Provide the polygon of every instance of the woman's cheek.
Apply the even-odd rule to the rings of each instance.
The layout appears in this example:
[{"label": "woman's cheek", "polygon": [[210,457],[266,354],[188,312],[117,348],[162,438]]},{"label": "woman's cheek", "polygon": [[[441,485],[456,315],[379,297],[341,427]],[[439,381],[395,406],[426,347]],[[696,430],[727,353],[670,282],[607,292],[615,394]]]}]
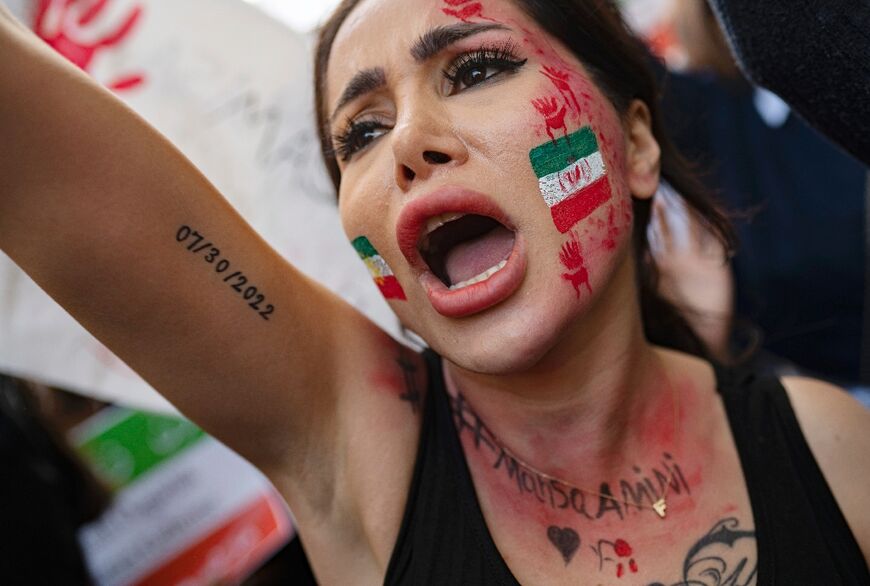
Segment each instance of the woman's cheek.
[{"label": "woman's cheek", "polygon": [[390,234],[384,221],[389,211],[382,203],[384,198],[356,197],[367,190],[362,185],[352,194],[342,194],[339,211],[345,233],[353,249],[368,271],[374,284],[385,299],[392,301],[403,301],[407,299],[405,292],[393,269],[382,253],[386,251],[392,253]]},{"label": "woman's cheek", "polygon": [[538,190],[547,207],[553,226],[565,237],[558,252],[559,277],[579,300],[592,294],[596,283],[600,283],[613,263],[612,257],[629,239],[632,216],[631,200],[623,178],[624,160],[624,138],[617,114],[609,102],[585,75],[568,67],[564,60],[549,58],[545,50],[535,47],[535,52],[543,57],[538,73],[541,78],[539,88],[529,105],[538,117],[538,137],[540,141],[529,152],[529,163],[538,182]]},{"label": "woman's cheek", "polygon": [[404,302],[407,298],[403,288],[387,262],[378,251],[367,236],[361,235],[352,239],[351,243],[357,254],[368,270],[375,284],[385,299]]},{"label": "woman's cheek", "polygon": [[566,234],[575,226],[595,214],[603,207],[612,202],[614,193],[612,166],[615,160],[612,153],[615,140],[609,136],[611,129],[602,127],[599,122],[607,119],[596,115],[600,109],[582,83],[572,83],[572,77],[580,77],[566,71],[543,65],[540,74],[548,80],[539,95],[531,99],[530,104],[540,117],[541,141],[528,152],[529,162],[537,180],[539,193],[548,207],[554,227],[562,234]]}]

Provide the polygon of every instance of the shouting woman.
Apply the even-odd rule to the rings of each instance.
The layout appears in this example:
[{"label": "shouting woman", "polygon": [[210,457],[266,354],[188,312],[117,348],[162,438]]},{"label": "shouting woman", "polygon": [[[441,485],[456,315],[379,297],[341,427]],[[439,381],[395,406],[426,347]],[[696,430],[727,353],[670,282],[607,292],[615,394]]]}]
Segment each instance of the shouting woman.
[{"label": "shouting woman", "polygon": [[870,416],[838,389],[807,379],[767,379],[711,365],[695,335],[656,292],[656,269],[645,237],[652,201],[662,176],[683,195],[689,209],[728,245],[731,233],[718,210],[700,193],[662,132],[654,86],[642,51],[607,0],[346,0],[323,29],[316,56],[317,121],[345,232],[403,325],[431,348],[419,355],[396,343],[346,304],[292,268],[263,242],[180,153],[125,107],[6,16],[0,26],[0,244],[46,291],[193,420],[261,468],[288,499],[318,580],[330,584],[867,584]]}]

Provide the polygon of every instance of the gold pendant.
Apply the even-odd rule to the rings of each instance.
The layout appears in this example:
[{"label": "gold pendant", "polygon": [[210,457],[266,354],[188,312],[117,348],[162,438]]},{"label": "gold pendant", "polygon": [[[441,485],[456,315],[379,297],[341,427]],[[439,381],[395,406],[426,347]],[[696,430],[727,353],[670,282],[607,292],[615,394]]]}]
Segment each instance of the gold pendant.
[{"label": "gold pendant", "polygon": [[665,518],[666,514],[667,505],[664,499],[665,498],[661,498],[652,505],[652,506],[655,511],[661,518]]}]

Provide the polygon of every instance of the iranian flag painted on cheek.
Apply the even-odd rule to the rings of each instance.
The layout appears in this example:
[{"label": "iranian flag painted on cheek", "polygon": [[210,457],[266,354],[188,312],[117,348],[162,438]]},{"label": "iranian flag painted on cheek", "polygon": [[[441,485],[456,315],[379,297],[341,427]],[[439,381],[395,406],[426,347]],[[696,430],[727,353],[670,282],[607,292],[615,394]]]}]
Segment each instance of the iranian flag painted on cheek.
[{"label": "iranian flag painted on cheek", "polygon": [[406,300],[406,296],[399,282],[385,261],[366,237],[360,236],[351,242],[360,257],[366,265],[375,282],[383,296],[387,299]]},{"label": "iranian flag painted on cheek", "polygon": [[545,143],[533,149],[529,154],[532,167],[539,181],[539,189],[550,210],[555,225],[561,233],[566,233],[578,222],[591,214],[611,197],[611,191],[603,158],[598,146],[598,141],[590,126],[586,126],[571,134]]}]

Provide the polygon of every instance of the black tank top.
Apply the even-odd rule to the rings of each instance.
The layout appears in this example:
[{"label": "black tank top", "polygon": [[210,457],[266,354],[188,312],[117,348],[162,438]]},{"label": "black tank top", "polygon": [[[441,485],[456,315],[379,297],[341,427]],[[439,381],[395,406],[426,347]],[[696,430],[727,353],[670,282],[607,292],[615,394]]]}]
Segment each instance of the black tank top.
[{"label": "black tank top", "polygon": [[[774,378],[762,378],[737,370],[717,370],[718,383],[741,462],[754,515],[757,546],[758,586],[870,586],[870,574],[858,545],[806,443],[782,385]],[[493,542],[483,517],[451,413],[438,355],[426,351],[429,382],[418,453],[404,517],[385,578],[385,585],[519,585]]]}]

